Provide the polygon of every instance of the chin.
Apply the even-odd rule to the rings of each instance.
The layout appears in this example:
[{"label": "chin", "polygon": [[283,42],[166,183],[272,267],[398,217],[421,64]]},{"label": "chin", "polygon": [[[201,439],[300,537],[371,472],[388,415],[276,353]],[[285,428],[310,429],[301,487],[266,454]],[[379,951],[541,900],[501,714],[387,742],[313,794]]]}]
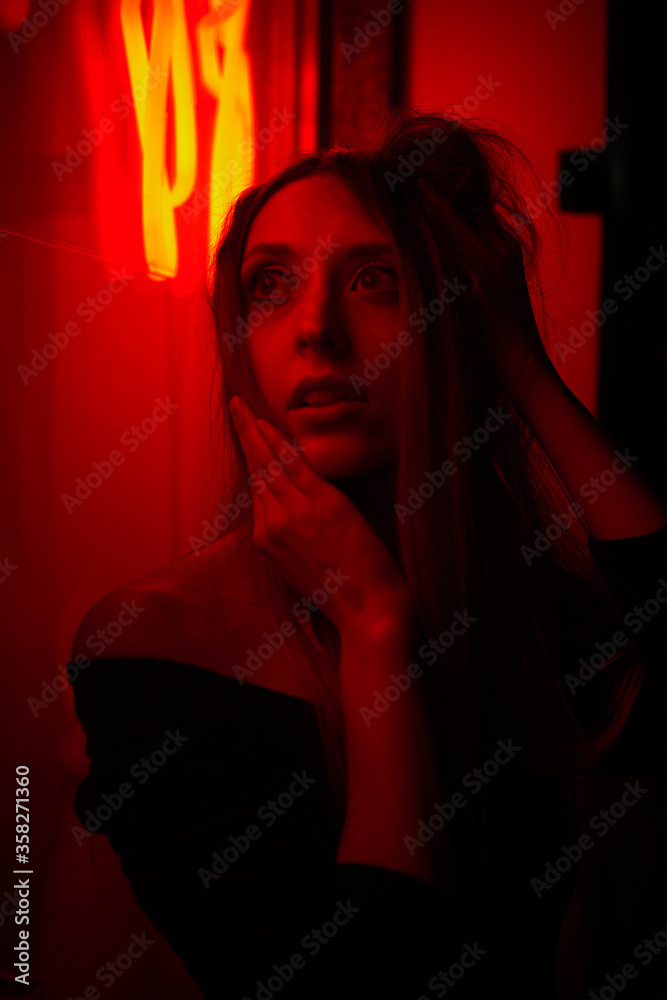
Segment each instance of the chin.
[{"label": "chin", "polygon": [[367,442],[356,444],[345,440],[335,441],[330,438],[326,440],[315,440],[302,436],[298,441],[305,459],[317,474],[327,480],[345,479],[366,477],[386,468],[392,456],[383,454],[382,448],[372,447]]}]

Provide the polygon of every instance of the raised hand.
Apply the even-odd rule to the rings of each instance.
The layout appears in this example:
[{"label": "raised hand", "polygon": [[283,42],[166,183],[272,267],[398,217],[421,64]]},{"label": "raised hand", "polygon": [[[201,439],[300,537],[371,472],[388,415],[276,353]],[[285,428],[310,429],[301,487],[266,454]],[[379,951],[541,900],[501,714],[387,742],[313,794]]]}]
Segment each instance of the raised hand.
[{"label": "raised hand", "polygon": [[522,247],[518,240],[498,222],[475,229],[446,198],[425,182],[419,181],[420,188],[435,217],[441,222],[445,238],[449,237],[462,251],[462,260],[474,283],[474,294],[480,306],[487,333],[487,346],[491,363],[503,385],[522,395],[530,384],[534,373],[556,372],[544,346],[533,310],[524,268]]},{"label": "raised hand", "polygon": [[[346,495],[317,474],[300,453],[289,465],[281,462],[277,455],[285,445],[284,437],[271,422],[256,417],[252,409],[242,397],[236,395],[230,402],[230,408],[252,478],[253,490],[253,544],[272,560],[283,576],[302,594],[308,594],[322,585],[329,569],[349,577],[321,608],[339,630],[378,620],[409,608],[409,590],[395,561],[372,527]],[[271,461],[282,465],[278,475],[265,475]]]}]

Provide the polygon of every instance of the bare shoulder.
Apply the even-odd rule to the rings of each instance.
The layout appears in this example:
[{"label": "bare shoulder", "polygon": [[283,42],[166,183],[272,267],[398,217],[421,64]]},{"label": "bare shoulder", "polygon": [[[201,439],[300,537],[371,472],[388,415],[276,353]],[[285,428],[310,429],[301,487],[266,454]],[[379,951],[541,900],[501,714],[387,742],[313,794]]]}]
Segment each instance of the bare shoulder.
[{"label": "bare shoulder", "polygon": [[222,539],[197,553],[188,553],[110,592],[89,609],[78,628],[72,647],[72,658],[82,654],[87,658],[137,657],[174,660],[225,672],[226,651],[235,652],[236,640],[242,637],[257,608],[247,576],[243,571],[242,558],[233,542]]},{"label": "bare shoulder", "polygon": [[[211,544],[197,553],[188,553],[107,594],[86,613],[77,631],[72,647],[72,659],[83,655],[86,659],[143,658],[181,662],[237,678],[238,666],[246,663],[249,651],[266,644],[263,632],[272,626],[267,610],[257,598],[247,567],[243,548],[231,537]],[[252,679],[253,684],[297,697],[309,698],[302,678],[296,676],[293,664],[283,649],[277,649]]]}]

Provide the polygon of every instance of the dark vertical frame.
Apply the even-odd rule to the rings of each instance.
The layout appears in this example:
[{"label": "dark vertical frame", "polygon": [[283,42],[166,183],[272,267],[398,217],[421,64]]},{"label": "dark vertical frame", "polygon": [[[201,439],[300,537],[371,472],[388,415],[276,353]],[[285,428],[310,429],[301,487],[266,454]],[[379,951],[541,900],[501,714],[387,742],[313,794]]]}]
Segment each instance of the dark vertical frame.
[{"label": "dark vertical frame", "polygon": [[318,139],[320,148],[327,148],[330,144],[330,113],[332,98],[331,74],[332,64],[331,54],[332,38],[333,4],[334,0],[320,0],[320,80],[319,103],[319,134]]},{"label": "dark vertical frame", "polygon": [[[362,142],[372,130],[382,109],[403,103],[406,91],[406,73],[409,30],[409,6],[400,3],[396,14],[388,14],[388,6],[380,6],[372,0],[320,0],[321,22],[320,146]],[[371,35],[366,33],[367,26],[377,24],[376,14],[389,18],[389,22]],[[356,46],[357,51],[346,59],[343,45]],[[359,39],[365,39],[367,43],[359,45]]]},{"label": "dark vertical frame", "polygon": [[[652,249],[667,243],[667,199],[665,192],[662,122],[664,115],[664,35],[660,5],[628,5],[616,0],[610,0],[608,38],[608,116],[628,126],[606,149],[603,176],[599,177],[605,220],[602,301],[615,299],[619,310],[607,318],[601,328],[600,394],[599,405],[600,419],[622,446],[641,456],[636,468],[667,501],[667,465],[665,461],[665,441],[667,437],[667,325],[664,318],[664,294],[667,265],[663,265],[645,281],[634,279],[634,271],[643,267]],[[628,291],[627,274],[639,287]]]},{"label": "dark vertical frame", "polygon": [[[619,0],[610,0],[608,11],[607,117],[612,123],[607,147],[560,197],[563,210],[601,213],[604,217],[603,267],[600,307],[596,312],[600,338],[600,366],[599,419],[615,440],[639,458],[636,468],[662,498],[667,502],[667,464],[664,459],[667,436],[667,325],[664,319],[664,293],[667,264],[660,265],[647,279],[646,261],[653,248],[660,249],[667,236],[667,198],[664,192],[664,157],[661,137],[664,99],[662,18],[659,5],[630,6]],[[562,154],[561,168],[567,170],[570,151]],[[651,261],[652,268],[659,262],[660,254]]]}]

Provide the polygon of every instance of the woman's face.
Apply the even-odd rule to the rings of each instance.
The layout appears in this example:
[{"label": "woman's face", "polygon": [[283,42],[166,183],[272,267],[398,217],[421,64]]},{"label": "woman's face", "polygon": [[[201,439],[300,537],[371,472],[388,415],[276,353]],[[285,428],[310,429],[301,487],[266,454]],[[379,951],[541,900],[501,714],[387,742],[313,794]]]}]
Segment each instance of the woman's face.
[{"label": "woman's face", "polygon": [[[352,195],[338,177],[313,175],[293,182],[274,194],[255,217],[247,235],[241,270],[248,320],[254,312],[252,331],[245,342],[256,384],[283,432],[296,439],[310,465],[324,478],[343,478],[368,475],[391,464],[396,452],[395,416],[398,372],[402,350],[398,345],[391,353],[399,355],[383,369],[363,369],[381,355],[380,365],[389,357],[385,349],[399,335],[398,266],[395,243],[387,230],[365,219]],[[304,400],[298,384],[306,377],[332,376],[342,381],[332,389],[357,399],[327,405],[327,396],[313,395]],[[344,205],[328,196],[331,190],[348,200]]]}]

